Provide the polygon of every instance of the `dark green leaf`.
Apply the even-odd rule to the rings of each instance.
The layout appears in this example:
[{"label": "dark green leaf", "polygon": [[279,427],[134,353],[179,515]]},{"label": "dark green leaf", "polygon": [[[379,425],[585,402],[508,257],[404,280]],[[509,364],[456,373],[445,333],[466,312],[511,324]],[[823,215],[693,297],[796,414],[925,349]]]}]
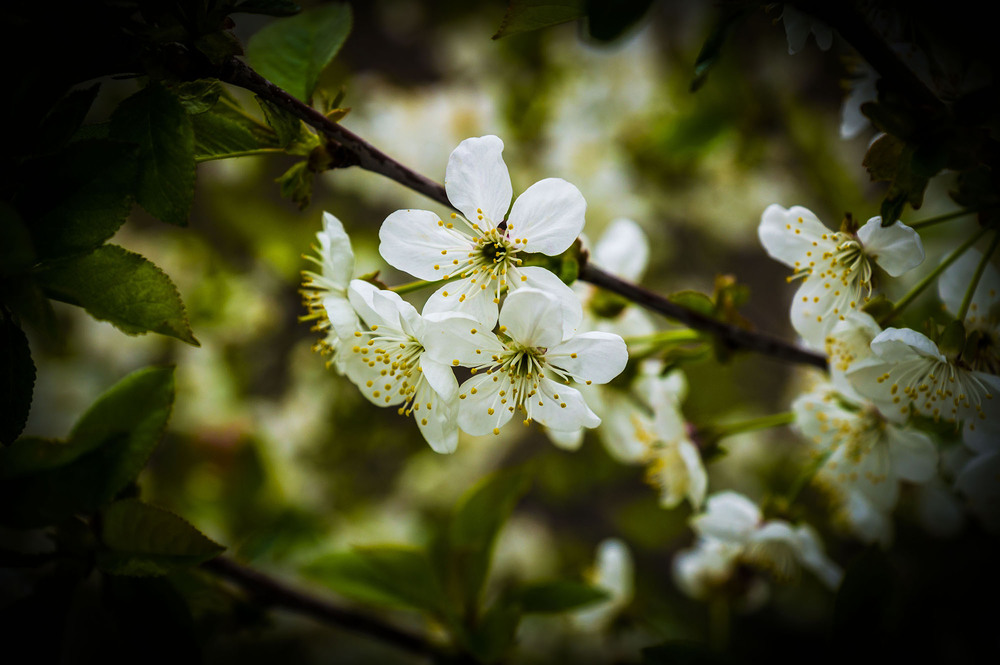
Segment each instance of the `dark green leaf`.
[{"label": "dark green leaf", "polygon": [[737,24],[742,21],[748,12],[746,8],[734,3],[722,9],[722,13],[717,18],[708,37],[704,43],[696,59],[694,70],[694,77],[689,88],[693,92],[698,90],[706,82],[709,71],[713,68],[720,58],[722,49]]},{"label": "dark green leaf", "polygon": [[512,512],[519,499],[527,492],[530,482],[529,474],[521,470],[499,472],[487,478],[469,492],[460,502],[450,524],[449,535],[449,546],[451,562],[451,571],[468,608],[474,607],[477,603],[490,566],[493,546],[498,533]]},{"label": "dark green leaf", "polygon": [[36,255],[31,237],[19,213],[5,202],[0,201],[0,275],[11,275],[23,272],[33,265]]},{"label": "dark green leaf", "polygon": [[7,444],[15,440],[24,428],[31,407],[33,388],[36,374],[27,339],[23,331],[4,313],[0,318],[0,355],[3,359],[0,363],[0,404],[4,405],[0,411],[0,443]]},{"label": "dark green leaf", "polygon": [[513,645],[517,628],[523,616],[516,605],[497,601],[485,612],[467,638],[466,643],[467,648],[482,661],[486,663],[496,662],[502,659]]},{"label": "dark green leaf", "polygon": [[152,83],[121,103],[111,118],[110,137],[135,144],[139,147],[137,200],[146,210],[163,221],[178,225],[186,225],[194,194],[195,172],[194,149],[194,134],[190,117],[178,97],[158,83]]},{"label": "dark green leaf", "polygon": [[497,39],[515,34],[537,30],[581,18],[585,15],[584,0],[509,0],[506,12],[499,28],[492,38]]},{"label": "dark green leaf", "polygon": [[208,538],[183,519],[171,512],[146,504],[134,499],[114,502],[102,512],[101,529],[101,538],[104,549],[99,553],[98,564],[106,572],[122,575],[141,576],[166,574],[176,567],[195,565],[219,555],[225,548]]},{"label": "dark green leaf", "polygon": [[38,526],[57,523],[78,512],[90,512],[109,502],[130,483],[135,480],[164,431],[174,400],[173,367],[139,369],[105,392],[76,424],[66,443],[33,438],[19,440],[0,453],[0,476],[7,477],[0,485],[0,522],[24,526]]},{"label": "dark green leaf", "polygon": [[199,80],[181,82],[171,88],[188,114],[195,115],[208,111],[214,107],[218,101],[222,92],[222,85],[218,79],[197,79]]},{"label": "dark green leaf", "polygon": [[322,557],[307,567],[304,572],[338,593],[362,602],[385,606],[429,611],[442,614],[446,611],[447,601],[440,583],[436,576],[425,551],[413,548],[386,546],[359,548],[351,551],[332,554]]},{"label": "dark green leaf", "polygon": [[232,9],[233,13],[242,13],[259,14],[280,17],[291,16],[300,12],[302,7],[289,0],[245,0]]},{"label": "dark green leaf", "polygon": [[255,34],[248,43],[247,57],[251,65],[264,77],[302,101],[309,102],[322,72],[335,56],[346,39],[351,29],[352,17],[350,6],[345,3],[330,3],[313,8],[292,17],[273,22]]},{"label": "dark green leaf", "polygon": [[[899,219],[904,206],[908,203],[916,210],[922,205],[923,197],[929,178],[914,167],[915,149],[894,136],[886,134],[872,144],[865,157],[863,164],[868,170],[873,181],[889,181],[890,185],[881,207],[882,226],[889,226]],[[924,163],[923,168],[932,168]]]},{"label": "dark green leaf", "polygon": [[257,100],[265,116],[267,123],[274,131],[277,136],[279,146],[285,148],[298,139],[302,131],[302,121],[287,111],[258,96]]},{"label": "dark green leaf", "polygon": [[51,302],[29,273],[6,278],[0,282],[0,298],[9,309],[16,315],[21,326],[30,328],[40,334],[39,341],[49,345],[50,349],[59,350],[64,340],[63,332],[56,318]]},{"label": "dark green leaf", "polygon": [[32,227],[36,247],[43,258],[59,257],[93,250],[115,234],[127,217],[131,208],[136,185],[137,151],[134,145],[112,140],[83,140],[74,142],[59,153],[57,162],[51,166],[45,183],[48,193],[46,199],[39,204],[42,214]]},{"label": "dark green leaf", "polygon": [[58,150],[68,142],[80,128],[96,97],[99,90],[100,84],[94,84],[90,87],[70,92],[52,109],[43,121],[39,131],[39,154],[44,154]]},{"label": "dark green leaf", "polygon": [[602,41],[612,41],[620,37],[623,33],[642,19],[652,4],[653,0],[586,0],[585,4],[586,8],[588,31],[592,38]]},{"label": "dark green leaf", "polygon": [[244,55],[242,44],[234,34],[227,30],[218,30],[198,37],[195,41],[195,46],[213,65],[220,65],[231,57]]},{"label": "dark green leaf", "polygon": [[108,321],[128,334],[139,334],[151,331],[174,337],[193,345],[198,346],[189,325],[183,304],[172,281],[155,265],[143,257],[114,245],[105,245],[87,255],[54,261],[44,265],[37,273],[39,283],[51,298],[83,307],[95,318]]},{"label": "dark green leaf", "polygon": [[197,161],[202,161],[232,157],[263,149],[279,149],[277,135],[268,126],[252,117],[243,110],[235,99],[223,92],[217,103],[210,111],[196,115],[191,118],[195,134],[195,154]]},{"label": "dark green leaf", "polygon": [[551,582],[534,584],[520,588],[513,595],[513,600],[519,604],[524,613],[560,613],[572,610],[597,602],[609,599],[608,591],[583,583],[563,580]]},{"label": "dark green leaf", "polygon": [[314,173],[309,168],[308,161],[302,161],[295,164],[275,180],[280,186],[281,195],[297,204],[300,210],[306,209],[311,199]]},{"label": "dark green leaf", "polygon": [[669,300],[688,309],[714,317],[716,308],[714,303],[710,297],[703,293],[691,290],[685,290],[668,295]]}]

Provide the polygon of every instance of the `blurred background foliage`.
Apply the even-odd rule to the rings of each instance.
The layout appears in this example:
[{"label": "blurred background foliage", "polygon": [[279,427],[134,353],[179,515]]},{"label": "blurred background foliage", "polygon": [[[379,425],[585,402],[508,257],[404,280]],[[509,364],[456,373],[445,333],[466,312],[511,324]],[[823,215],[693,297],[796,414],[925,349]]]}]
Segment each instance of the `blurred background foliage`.
[{"label": "blurred background foliage", "polygon": [[[281,197],[276,181],[297,159],[269,155],[200,163],[188,228],[161,224],[137,207],[112,241],[147,257],[171,276],[183,299],[199,348],[159,335],[127,336],[76,308],[56,304],[63,339],[30,338],[38,375],[26,435],[63,436],[96,396],[131,371],[156,363],[176,364],[176,399],[168,430],[138,482],[144,499],[182,515],[244,563],[292,579],[317,556],[356,545],[428,544],[460,496],[492,470],[524,465],[535,480],[501,534],[490,583],[495,592],[510,580],[578,578],[591,566],[597,542],[615,536],[629,543],[636,561],[637,594],[607,637],[574,634],[565,618],[532,617],[522,625],[513,661],[522,662],[638,662],[640,648],[674,639],[706,644],[714,639],[711,608],[682,596],[669,577],[672,554],[692,541],[687,505],[664,511],[642,468],[615,463],[592,433],[576,453],[557,449],[535,428],[508,429],[499,437],[463,437],[453,456],[433,454],[408,419],[371,405],[312,350],[317,335],[301,322],[300,273],[325,209],[340,217],[352,238],[358,274],[376,270],[387,284],[408,280],[385,265],[377,254],[379,224],[395,209],[438,207],[392,181],[355,168],[333,169],[315,177],[311,201],[304,209]],[[349,110],[342,124],[419,173],[441,182],[449,153],[464,137],[501,135],[515,193],[546,176],[574,182],[588,200],[586,235],[593,241],[614,218],[630,217],[646,230],[653,250],[643,285],[663,293],[692,289],[711,293],[717,274],[733,274],[751,293],[741,313],[759,328],[793,340],[786,311],[795,286],[784,283],[785,269],[764,254],[755,235],[761,212],[770,203],[807,206],[832,227],[849,211],[862,221],[877,214],[884,187],[872,184],[861,164],[875,129],[845,141],[838,134],[850,53],[839,40],[829,53],[810,45],[790,57],[777,10],[750,10],[699,91],[690,92],[694,63],[717,15],[710,3],[660,2],[610,44],[596,41],[576,22],[490,41],[504,17],[505,2],[353,1],[353,28],[338,56],[321,77],[318,94]],[[113,591],[145,613],[193,617],[187,632],[153,633],[149,648],[186,658],[200,649],[205,662],[408,662],[407,656],[378,643],[289,614],[269,614],[216,588],[196,571],[155,580],[125,580]],[[710,360],[683,363],[690,385],[684,415],[699,426],[784,411],[809,372],[744,353],[725,365]],[[829,644],[834,598],[810,578],[778,589],[765,611],[734,617],[729,644],[741,659],[808,657]],[[726,438],[724,454],[711,462],[709,486],[778,501],[801,469],[805,447],[786,427]],[[897,590],[916,577],[945,604],[956,601],[946,571],[925,578],[928,566],[945,557],[949,570],[987,565],[963,540],[935,541],[904,510],[892,552]],[[133,79],[108,79],[86,121],[100,123],[138,86]],[[922,210],[905,212],[904,222],[950,211],[948,176],[933,181]],[[897,597],[865,630],[845,638],[841,651],[870,634],[891,635],[905,603]],[[972,221],[926,230],[929,261],[949,250]],[[833,558],[848,566],[864,549],[827,528],[824,539]],[[272,18],[248,14],[236,16],[234,33],[244,44]],[[87,655],[89,625],[101,618],[77,616],[67,629]],[[795,514],[825,515],[824,498],[807,489]],[[388,614],[401,624],[422,627],[412,613]],[[877,569],[887,555],[868,554],[859,561]],[[948,638],[952,657],[964,655],[961,641]],[[231,89],[250,108],[253,97]]]}]

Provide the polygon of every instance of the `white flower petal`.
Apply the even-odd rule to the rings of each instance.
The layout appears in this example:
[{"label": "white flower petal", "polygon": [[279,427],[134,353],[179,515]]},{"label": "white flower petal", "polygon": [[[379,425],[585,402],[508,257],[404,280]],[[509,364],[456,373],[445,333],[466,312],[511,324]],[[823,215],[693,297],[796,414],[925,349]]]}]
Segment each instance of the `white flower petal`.
[{"label": "white flower petal", "polygon": [[730,490],[715,494],[708,498],[705,512],[692,519],[692,527],[699,535],[730,543],[739,544],[746,543],[760,524],[761,514],[757,505],[741,494]]},{"label": "white flower petal", "polygon": [[562,315],[562,334],[563,338],[569,337],[579,329],[583,318],[582,306],[576,293],[552,272],[540,266],[530,266],[511,270],[511,283],[512,289],[529,288],[537,289],[558,300]]},{"label": "white flower petal", "polygon": [[502,353],[504,347],[492,332],[470,317],[455,314],[447,315],[436,314],[427,316],[426,333],[422,341],[429,357],[446,366],[454,366],[457,359],[459,365],[475,367],[490,362],[493,356]]},{"label": "white flower petal", "polygon": [[508,221],[507,234],[527,240],[522,246],[526,252],[556,255],[568,249],[583,229],[585,220],[586,202],[578,189],[567,181],[557,178],[549,178],[537,182],[526,190],[514,201]]},{"label": "white flower petal", "polygon": [[[512,197],[512,187],[507,167],[502,158],[503,142],[497,136],[489,135],[481,137],[466,139],[451,153],[446,170],[445,185],[449,201],[470,221],[476,224],[485,231],[495,227],[503,220]],[[479,220],[480,209],[485,219]]]},{"label": "white flower petal", "polygon": [[408,209],[395,211],[386,218],[379,230],[380,244],[379,251],[385,261],[396,268],[424,280],[439,280],[459,267],[451,262],[456,259],[464,263],[469,252],[476,248],[472,239],[453,228],[449,230],[439,215],[429,211]]},{"label": "white flower petal", "polygon": [[644,411],[627,398],[623,399],[611,396],[619,391],[608,390],[600,394],[602,399],[590,402],[596,406],[603,423],[597,433],[611,457],[622,464],[634,464],[643,462],[648,454],[648,444],[640,432],[646,433],[652,430],[652,425]]},{"label": "white flower petal", "polygon": [[359,330],[360,324],[357,314],[347,298],[337,293],[329,292],[321,301],[331,325],[337,336],[343,338],[352,336],[355,331]]},{"label": "white flower petal", "polygon": [[690,441],[685,439],[678,442],[678,451],[684,463],[687,473],[687,489],[686,494],[693,510],[699,510],[706,496],[708,479],[699,449]]},{"label": "white flower petal", "polygon": [[[418,389],[414,400],[423,407],[418,410],[414,410],[413,415],[424,438],[435,452],[446,454],[454,452],[457,447],[458,439],[458,430],[457,417],[458,409],[457,400],[441,398],[434,388],[429,385],[421,385]],[[428,365],[424,364],[425,373]],[[426,407],[431,404],[431,408]]]},{"label": "white flower petal", "polygon": [[600,425],[601,420],[588,406],[580,392],[574,388],[545,378],[539,381],[539,393],[524,400],[530,418],[551,429],[563,431],[568,431],[582,427],[593,428]]},{"label": "white flower petal", "polygon": [[638,224],[630,219],[621,218],[612,222],[604,232],[592,252],[592,261],[605,270],[626,280],[637,282],[646,269],[649,253],[649,244],[646,234]]},{"label": "white flower petal", "polygon": [[[982,253],[972,247],[943,272],[938,281],[938,292],[948,311],[954,315],[958,312],[976,270],[982,259]],[[991,329],[990,313],[1000,301],[1000,272],[993,263],[987,263],[985,270],[979,280],[967,313],[965,323],[967,327],[982,329]]]},{"label": "white flower petal", "polygon": [[573,337],[562,343],[550,348],[546,354],[546,361],[568,372],[578,381],[602,384],[609,382],[621,373],[627,364],[628,356],[627,348],[622,338],[611,333],[595,332],[588,332]]},{"label": "white flower petal", "polygon": [[572,451],[578,450],[582,444],[584,437],[584,428],[568,431],[562,431],[545,428],[545,433],[553,444],[562,449]]},{"label": "white flower petal", "polygon": [[528,288],[520,288],[508,296],[500,313],[499,322],[509,336],[521,345],[535,347],[553,347],[562,340],[563,322],[562,308],[560,302],[546,293],[539,290]]},{"label": "white flower petal", "polygon": [[788,51],[790,55],[794,55],[803,49],[812,30],[812,18],[788,3],[784,4],[781,18],[785,29],[788,46]]},{"label": "white flower petal", "polygon": [[400,314],[402,310],[408,308],[412,310],[412,306],[395,293],[391,291],[380,289],[368,282],[356,279],[351,281],[348,291],[348,296],[351,304],[360,317],[369,326],[387,326],[396,330],[401,330]]},{"label": "white flower petal", "polygon": [[836,325],[863,304],[860,285],[855,283],[846,286],[838,281],[816,275],[807,276],[793,298],[790,317],[793,327],[808,345],[816,349],[823,349],[829,334]]},{"label": "white flower petal", "polygon": [[468,316],[479,322],[484,329],[492,329],[496,324],[499,312],[499,307],[497,303],[493,302],[495,295],[490,289],[482,290],[479,285],[466,279],[446,283],[440,287],[428,298],[423,309],[424,315],[450,313],[455,312]]},{"label": "white flower petal", "polygon": [[895,362],[912,359],[916,355],[942,362],[947,362],[946,358],[940,353],[936,344],[923,334],[907,328],[900,329],[894,328],[888,328],[874,338],[871,344],[872,352],[881,360],[885,362]]},{"label": "white flower petal", "polygon": [[446,402],[454,401],[458,392],[458,384],[451,367],[433,359],[425,353],[420,356],[419,368],[422,375],[428,385],[440,399]]},{"label": "white flower petal", "polygon": [[794,206],[787,210],[775,203],[764,210],[758,230],[759,239],[769,256],[793,268],[805,267],[797,264],[802,262],[807,252],[815,250],[816,256],[820,256],[824,252],[833,247],[833,232],[820,222],[816,215],[804,207]]},{"label": "white flower petal", "polygon": [[[497,374],[481,374],[471,377],[459,387],[459,404],[458,423],[460,428],[469,434],[478,436],[495,432],[509,421],[513,414],[511,400],[498,394],[502,390],[509,396],[511,387],[505,377]],[[507,399],[506,403],[501,401]]]},{"label": "white flower petal", "polygon": [[349,238],[340,220],[329,212],[323,212],[323,231],[317,233],[317,239],[320,244],[322,261],[322,277],[336,288],[342,290],[346,289],[352,277],[354,266],[354,256]]},{"label": "white flower petal", "polygon": [[812,571],[829,589],[836,589],[843,578],[843,570],[825,555],[820,538],[816,531],[810,525],[800,525],[795,532],[797,544],[796,553],[802,565]]},{"label": "white flower petal", "polygon": [[915,230],[898,221],[887,227],[881,227],[881,217],[874,217],[858,230],[857,235],[863,246],[866,254],[874,259],[890,276],[897,277],[922,263],[925,257],[923,246],[919,236]]},{"label": "white flower petal", "polygon": [[886,426],[886,433],[890,450],[892,469],[892,474],[901,479],[917,483],[922,483],[928,481],[936,475],[938,458],[937,449],[930,437],[916,430]]}]

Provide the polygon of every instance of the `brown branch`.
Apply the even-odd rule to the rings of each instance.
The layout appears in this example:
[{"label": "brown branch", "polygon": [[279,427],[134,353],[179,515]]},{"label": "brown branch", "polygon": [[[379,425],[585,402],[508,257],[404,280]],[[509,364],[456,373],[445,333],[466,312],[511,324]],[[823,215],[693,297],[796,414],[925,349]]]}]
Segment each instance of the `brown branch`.
[{"label": "brown branch", "polygon": [[656,293],[621,279],[589,263],[581,268],[580,279],[614,292],[650,310],[675,320],[693,329],[714,334],[728,349],[753,351],[782,360],[810,365],[825,369],[827,365],[825,356],[801,348],[769,335],[734,326],[696,311],[683,307]]},{"label": "brown branch", "polygon": [[[223,81],[247,89],[299,118],[335,142],[354,159],[342,159],[343,164],[355,164],[367,170],[379,173],[454,210],[443,186],[401,164],[337,123],[331,120],[265,79],[243,62],[234,58],[223,65],[218,77]],[[578,278],[613,292],[694,329],[716,335],[727,348],[753,351],[782,360],[825,368],[827,363],[823,356],[764,334],[733,326],[672,302],[662,296],[609,274],[592,265],[584,265]]]},{"label": "brown branch", "polygon": [[240,565],[225,557],[218,557],[206,563],[202,567],[238,586],[265,605],[290,610],[345,629],[372,637],[414,655],[440,658],[450,656],[446,651],[423,638],[369,616],[359,614],[293,588],[265,574]]}]

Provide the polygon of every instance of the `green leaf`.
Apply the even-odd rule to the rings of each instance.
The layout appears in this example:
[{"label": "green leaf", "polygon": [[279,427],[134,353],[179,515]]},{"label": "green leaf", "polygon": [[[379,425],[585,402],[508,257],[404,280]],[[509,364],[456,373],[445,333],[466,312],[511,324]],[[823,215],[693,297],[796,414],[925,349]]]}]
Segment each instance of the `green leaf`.
[{"label": "green leaf", "polygon": [[517,606],[504,602],[495,602],[482,616],[470,634],[463,640],[469,650],[480,660],[486,663],[496,662],[502,659],[513,645],[517,629],[523,615]]},{"label": "green leaf", "polygon": [[134,480],[145,464],[164,431],[174,400],[173,367],[157,367],[140,370],[128,376],[105,392],[78,421],[65,443],[35,438],[25,438],[0,451],[0,477],[6,478],[0,485],[0,522],[24,526],[39,526],[57,523],[73,514],[90,512],[109,502]]},{"label": "green leaf", "polygon": [[39,129],[39,137],[38,154],[44,154],[57,151],[68,142],[80,128],[96,97],[100,87],[98,82],[87,88],[71,91],[51,110],[43,121]]},{"label": "green leaf", "polygon": [[195,346],[199,345],[190,328],[184,308],[176,288],[167,275],[145,258],[115,245],[104,245],[87,255],[54,261],[43,265],[37,272],[37,280],[51,298],[83,307],[95,318],[108,321],[127,334],[140,334],[150,331],[174,337]]},{"label": "green leaf", "polygon": [[110,137],[135,144],[139,147],[137,200],[148,212],[166,222],[182,226],[186,225],[194,194],[195,172],[194,149],[194,134],[190,117],[178,97],[158,83],[154,82],[122,102],[111,117]]},{"label": "green leaf", "polygon": [[278,17],[291,16],[300,12],[302,7],[289,0],[244,0],[233,8],[232,13],[245,13],[266,15]]},{"label": "green leaf", "polygon": [[586,0],[585,4],[586,8],[588,31],[591,36],[597,40],[606,42],[615,40],[643,18],[652,4],[653,0]]},{"label": "green leaf", "polygon": [[146,504],[134,499],[114,502],[102,512],[101,529],[101,540],[105,549],[99,552],[98,563],[101,569],[112,574],[136,576],[163,575],[178,567],[195,565],[219,555],[225,548],[208,538],[183,519],[171,512]]},{"label": "green leaf", "polygon": [[7,444],[15,440],[24,428],[31,406],[34,382],[36,374],[27,339],[23,332],[8,315],[4,314],[0,318],[0,393],[0,403],[3,407],[0,411],[0,443]]},{"label": "green leaf", "polygon": [[498,533],[512,512],[519,499],[527,492],[530,482],[529,474],[522,470],[500,472],[488,477],[464,496],[451,520],[449,531],[449,555],[452,574],[468,608],[476,606],[490,566],[493,546]]},{"label": "green leaf", "polygon": [[340,594],[359,601],[376,605],[429,611],[441,615],[447,612],[447,599],[425,551],[414,548],[386,546],[358,548],[350,551],[326,555],[305,568],[305,573]]},{"label": "green leaf", "polygon": [[58,154],[45,180],[47,194],[40,207],[43,215],[32,225],[32,232],[39,255],[45,259],[90,251],[99,246],[114,235],[126,219],[131,208],[135,189],[138,154],[135,145],[111,140],[84,140],[74,142]]},{"label": "green leaf", "polygon": [[509,0],[506,12],[499,28],[492,38],[497,39],[520,33],[538,30],[551,26],[578,19],[585,15],[584,0]]},{"label": "green leaf", "polygon": [[686,290],[671,294],[667,297],[670,301],[694,311],[711,316],[715,315],[716,309],[715,304],[710,297],[703,293],[691,290]]},{"label": "green leaf", "polygon": [[345,3],[330,3],[307,10],[295,16],[271,23],[254,35],[247,45],[247,57],[251,65],[263,76],[301,101],[309,103],[322,72],[335,56],[351,31],[352,17],[350,6]]},{"label": "green leaf", "polygon": [[302,161],[295,164],[275,180],[279,184],[282,197],[288,199],[297,204],[300,210],[306,209],[311,199],[314,173],[310,170],[308,161]]},{"label": "green leaf", "polygon": [[256,98],[265,116],[267,123],[275,132],[280,147],[286,148],[299,138],[303,130],[301,120],[287,111],[258,96]]},{"label": "green leaf", "polygon": [[210,111],[192,116],[192,124],[195,134],[195,157],[198,162],[232,157],[269,149],[279,152],[279,143],[276,133],[262,122],[252,117],[224,90],[217,103]]},{"label": "green leaf", "polygon": [[0,282],[0,298],[9,309],[16,315],[20,326],[30,328],[40,335],[39,340],[53,350],[60,350],[64,341],[63,331],[57,320],[50,300],[43,292],[31,275],[22,274],[6,278]]},{"label": "green leaf", "polygon": [[600,601],[607,600],[610,596],[608,592],[600,588],[580,582],[562,580],[550,582],[533,584],[514,591],[513,598],[525,613],[560,613],[572,610]]},{"label": "green leaf", "polygon": [[690,89],[693,93],[703,86],[711,69],[715,66],[721,56],[722,48],[732,33],[734,29],[748,14],[748,8],[740,7],[738,3],[733,3],[720,10],[722,12],[717,18],[696,59],[694,70],[694,77],[690,85]]},{"label": "green leaf", "polygon": [[11,275],[23,272],[32,266],[36,257],[33,243],[28,230],[19,214],[15,209],[4,202],[0,201],[0,275]]},{"label": "green leaf", "polygon": [[188,114],[195,115],[211,110],[217,103],[222,92],[221,82],[217,79],[199,79],[191,81],[184,81],[170,88],[178,99]]}]

